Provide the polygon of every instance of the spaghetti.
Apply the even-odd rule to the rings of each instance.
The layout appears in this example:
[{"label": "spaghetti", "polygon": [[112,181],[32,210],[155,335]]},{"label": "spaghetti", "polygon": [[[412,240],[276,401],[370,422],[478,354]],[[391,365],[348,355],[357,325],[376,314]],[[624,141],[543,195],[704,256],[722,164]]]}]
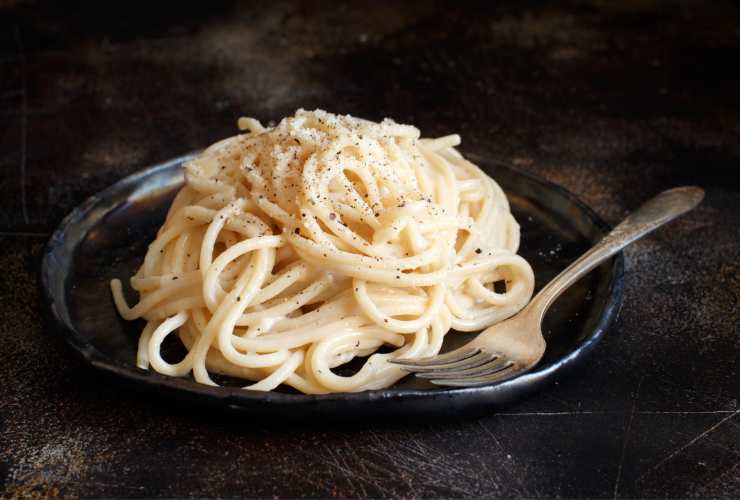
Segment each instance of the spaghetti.
[{"label": "spaghetti", "polygon": [[[216,143],[185,165],[185,181],[130,285],[141,297],[134,307],[127,306],[119,279],[110,283],[116,306],[122,318],[147,320],[139,341],[137,365],[169,376],[192,376],[200,383],[216,385],[210,374],[222,374],[252,381],[245,389],[268,391],[284,384],[308,394],[362,391],[390,386],[406,374],[387,359],[437,355],[448,330],[471,331],[481,330],[518,312],[530,300],[534,282],[530,265],[515,253],[519,244],[519,227],[511,214],[506,196],[496,183],[454,149],[461,141],[458,135],[423,140],[418,129],[386,119],[379,123],[320,111],[300,111],[268,129],[253,119],[241,118],[238,125],[245,133]],[[167,362],[160,353],[164,340],[176,332],[188,353],[178,363]],[[355,374],[343,376],[332,370],[358,357],[369,357]],[[391,352],[376,352],[385,345]]]}]

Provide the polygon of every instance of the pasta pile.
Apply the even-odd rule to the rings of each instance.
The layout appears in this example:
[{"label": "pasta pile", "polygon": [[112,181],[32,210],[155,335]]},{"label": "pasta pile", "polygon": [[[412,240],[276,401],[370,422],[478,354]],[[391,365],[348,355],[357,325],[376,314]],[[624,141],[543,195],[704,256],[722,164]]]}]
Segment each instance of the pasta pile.
[{"label": "pasta pile", "polygon": [[[530,300],[534,282],[531,266],[517,254],[520,229],[511,214],[505,194],[493,180],[453,149],[461,142],[458,135],[423,140],[418,129],[386,119],[379,123],[324,112],[299,110],[270,129],[253,119],[243,117],[238,123],[244,133],[216,143],[185,165],[185,180],[141,266],[129,282],[141,298],[134,307],[127,306],[119,279],[110,282],[116,306],[122,318],[147,320],[139,342],[137,365],[171,376],[193,376],[199,383],[216,385],[210,374],[223,374],[251,381],[245,389],[269,391],[283,384],[309,394],[361,391],[389,387],[407,373],[386,361],[391,358],[431,356],[439,352],[448,330],[478,331],[517,313]],[[175,332],[189,353],[177,363],[166,362],[160,353],[163,340]],[[345,377],[332,370],[358,357],[369,357],[355,374]],[[391,352],[376,352],[385,345]]]}]

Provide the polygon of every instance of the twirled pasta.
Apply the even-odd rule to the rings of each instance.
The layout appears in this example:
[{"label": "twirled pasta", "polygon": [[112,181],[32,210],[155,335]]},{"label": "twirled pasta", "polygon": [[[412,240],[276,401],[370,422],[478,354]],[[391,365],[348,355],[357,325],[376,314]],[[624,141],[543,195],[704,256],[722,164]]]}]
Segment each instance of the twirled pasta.
[{"label": "twirled pasta", "polygon": [[[126,304],[119,279],[110,282],[116,306],[122,318],[147,320],[139,342],[137,366],[173,376],[191,375],[200,383],[215,385],[209,373],[223,374],[254,381],[247,389],[267,391],[284,384],[309,394],[358,391],[390,386],[406,374],[386,359],[436,355],[448,330],[471,331],[483,329],[518,312],[531,298],[534,280],[530,265],[515,253],[519,244],[519,227],[511,214],[506,196],[497,184],[453,148],[461,142],[457,135],[421,140],[418,129],[386,119],[379,123],[317,111],[300,110],[271,129],[250,118],[239,119],[240,128],[249,132],[216,143],[185,165],[186,180],[137,273],[129,281],[141,298],[133,308]],[[165,338],[176,331],[189,353],[176,364],[166,362],[159,351]],[[340,376],[331,370],[363,355],[370,357],[353,376]],[[391,353],[375,352],[383,345],[396,347]],[[505,291],[495,292],[495,282],[505,282]]]}]

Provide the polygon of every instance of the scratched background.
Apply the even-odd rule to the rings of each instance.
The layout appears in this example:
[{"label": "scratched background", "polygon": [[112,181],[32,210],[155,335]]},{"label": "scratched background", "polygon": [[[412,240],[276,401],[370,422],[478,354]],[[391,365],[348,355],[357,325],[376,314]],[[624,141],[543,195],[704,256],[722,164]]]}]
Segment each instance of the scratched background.
[{"label": "scratched background", "polygon": [[[168,8],[153,2],[102,2],[86,6],[0,0],[0,437],[0,496],[202,497],[206,496],[353,497],[740,497],[737,359],[740,285],[740,7],[729,2],[572,1],[454,6],[435,2],[293,3],[275,2]],[[268,121],[302,107],[318,107],[378,119],[386,115],[419,125],[426,135],[461,132],[464,150],[506,161],[567,187],[612,223],[660,189],[693,182],[706,187],[707,200],[698,210],[628,249],[625,302],[619,320],[585,367],[526,401],[478,420],[373,422],[329,426],[314,422],[286,427],[148,397],[86,368],[41,320],[37,275],[41,247],[59,220],[84,198],[139,168],[205,145],[234,132],[235,119],[244,112]]]}]

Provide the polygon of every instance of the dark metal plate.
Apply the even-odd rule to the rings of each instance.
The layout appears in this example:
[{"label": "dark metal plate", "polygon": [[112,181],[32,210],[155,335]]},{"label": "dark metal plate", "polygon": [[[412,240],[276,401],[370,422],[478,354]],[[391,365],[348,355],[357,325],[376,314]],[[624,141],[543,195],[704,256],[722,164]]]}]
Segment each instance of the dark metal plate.
[{"label": "dark metal plate", "polygon": [[[117,314],[109,289],[110,278],[119,277],[125,282],[140,264],[147,247],[161,224],[171,201],[182,182],[181,163],[191,156],[184,156],[152,167],[128,177],[89,199],[65,218],[50,239],[43,258],[41,280],[51,318],[72,347],[96,368],[137,382],[142,386],[168,395],[245,411],[257,416],[354,418],[358,417],[423,415],[448,416],[472,416],[504,405],[550,383],[559,373],[582,359],[592,350],[616,315],[622,298],[623,263],[621,254],[598,268],[566,292],[549,310],[543,330],[549,343],[541,363],[529,373],[499,384],[474,388],[441,389],[409,376],[391,388],[360,393],[310,396],[284,391],[265,393],[230,387],[212,387],[198,384],[188,378],[171,378],[137,368],[135,362],[137,339],[143,323],[122,321]],[[565,190],[501,163],[473,157],[500,184],[509,197],[514,215],[522,227],[521,253],[534,267],[537,290],[598,240],[608,228],[591,210]],[[471,334],[449,334],[444,347],[449,349],[467,341]]]}]

